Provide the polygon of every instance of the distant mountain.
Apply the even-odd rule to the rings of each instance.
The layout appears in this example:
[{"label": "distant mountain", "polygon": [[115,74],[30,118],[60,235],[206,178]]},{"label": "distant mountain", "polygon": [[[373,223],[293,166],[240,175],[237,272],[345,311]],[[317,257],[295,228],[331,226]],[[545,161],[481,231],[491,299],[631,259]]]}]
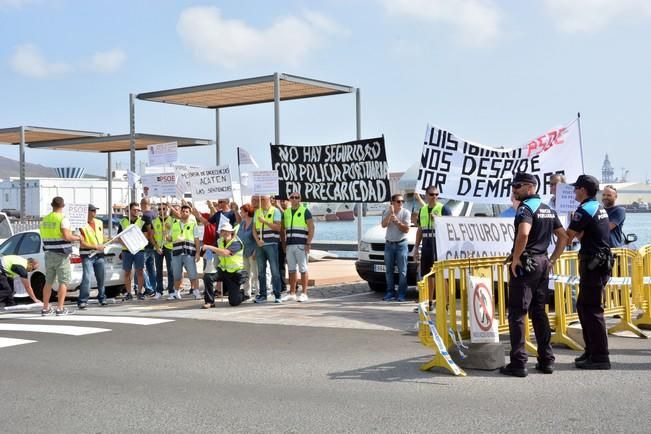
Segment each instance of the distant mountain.
[{"label": "distant mountain", "polygon": [[[26,177],[45,177],[56,178],[58,176],[54,168],[27,162],[25,163],[26,173]],[[18,177],[20,176],[19,167],[19,161],[12,159],[0,156],[0,178]],[[83,178],[90,177],[94,178],[97,176],[86,173]]]}]

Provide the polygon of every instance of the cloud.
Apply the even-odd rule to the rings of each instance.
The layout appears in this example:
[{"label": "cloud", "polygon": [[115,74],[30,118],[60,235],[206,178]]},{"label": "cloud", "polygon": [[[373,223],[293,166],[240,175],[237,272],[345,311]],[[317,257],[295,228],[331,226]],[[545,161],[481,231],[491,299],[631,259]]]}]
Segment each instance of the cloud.
[{"label": "cloud", "polygon": [[48,78],[62,76],[72,69],[71,65],[61,62],[49,62],[33,44],[24,44],[16,47],[14,54],[10,57],[10,65],[15,72],[21,75],[33,78]]},{"label": "cloud", "polygon": [[642,17],[651,18],[651,2],[645,0],[545,0],[545,5],[549,13],[553,18],[558,28],[564,32],[573,33],[598,31],[608,26],[611,22],[619,19],[636,18]]},{"label": "cloud", "polygon": [[83,63],[84,68],[95,72],[106,73],[111,73],[117,71],[125,63],[127,56],[121,49],[113,49],[105,52],[98,52],[92,55],[89,60]]},{"label": "cloud", "polygon": [[404,16],[427,22],[438,23],[454,28],[460,41],[463,45],[479,47],[493,45],[500,35],[500,27],[502,19],[502,13],[492,0],[383,0],[384,8],[390,15],[399,16]]},{"label": "cloud", "polygon": [[330,19],[316,12],[306,10],[299,16],[289,16],[278,18],[267,28],[256,28],[241,20],[224,18],[218,8],[213,6],[199,6],[188,8],[181,12],[177,25],[177,31],[183,42],[187,46],[198,61],[221,66],[232,69],[247,64],[267,62],[284,63],[293,66],[300,64],[311,52],[324,44],[329,36],[338,36],[347,35],[347,32]]}]

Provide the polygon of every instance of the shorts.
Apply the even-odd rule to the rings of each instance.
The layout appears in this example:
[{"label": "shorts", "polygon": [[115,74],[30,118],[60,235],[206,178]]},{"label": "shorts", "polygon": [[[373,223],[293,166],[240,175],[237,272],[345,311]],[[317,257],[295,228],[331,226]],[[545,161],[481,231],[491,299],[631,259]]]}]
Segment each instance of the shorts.
[{"label": "shorts", "polygon": [[47,251],[44,254],[46,273],[46,284],[52,285],[56,279],[60,285],[61,284],[66,285],[70,283],[71,279],[71,265],[69,259],[69,255]]},{"label": "shorts", "polygon": [[130,271],[135,266],[136,270],[143,270],[145,266],[145,255],[144,251],[139,251],[134,255],[129,251],[127,250],[122,252],[122,267],[124,271]]},{"label": "shorts", "polygon": [[180,254],[182,255],[172,256],[172,265],[173,275],[176,281],[182,280],[183,276],[183,267],[187,272],[188,277],[191,281],[198,278],[197,268],[194,255],[190,255]]},{"label": "shorts", "polygon": [[296,272],[297,268],[300,273],[306,273],[308,270],[308,256],[305,251],[305,245],[301,244],[291,244],[286,246],[286,259],[288,267],[288,271],[291,273]]}]

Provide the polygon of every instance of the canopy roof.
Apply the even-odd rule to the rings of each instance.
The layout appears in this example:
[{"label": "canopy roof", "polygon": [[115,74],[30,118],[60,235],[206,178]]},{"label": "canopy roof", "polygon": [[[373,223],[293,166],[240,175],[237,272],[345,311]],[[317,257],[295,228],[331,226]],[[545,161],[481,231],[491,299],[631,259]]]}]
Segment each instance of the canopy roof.
[{"label": "canopy roof", "polygon": [[[76,151],[99,152],[103,153],[112,152],[130,151],[130,135],[128,134],[110,136],[77,138],[34,143],[30,143],[29,148],[35,148],[57,150]],[[136,150],[146,150],[148,145],[170,142],[177,142],[178,147],[201,146],[215,144],[212,140],[175,136],[159,135],[135,133],[135,146]]]},{"label": "canopy roof", "polygon": [[[173,89],[138,94],[137,98],[143,100],[205,108],[218,108],[272,102],[274,101],[274,91],[275,75],[267,75],[258,77]],[[288,100],[332,95],[355,92],[354,87],[286,74],[279,74],[280,88],[280,100]]]},{"label": "canopy roof", "polygon": [[[24,126],[25,136],[25,143],[32,143],[65,139],[70,139],[82,137],[99,137],[105,135],[104,133],[96,132],[71,130],[32,126]],[[21,140],[21,127],[13,127],[9,128],[0,128],[0,143],[19,144]]]}]

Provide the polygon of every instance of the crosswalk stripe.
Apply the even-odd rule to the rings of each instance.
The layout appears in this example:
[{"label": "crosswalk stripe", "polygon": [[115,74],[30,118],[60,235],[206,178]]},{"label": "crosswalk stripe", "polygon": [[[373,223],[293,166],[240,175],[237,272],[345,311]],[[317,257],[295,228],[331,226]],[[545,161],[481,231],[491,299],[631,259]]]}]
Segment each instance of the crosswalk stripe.
[{"label": "crosswalk stripe", "polygon": [[38,341],[33,340],[17,339],[0,337],[0,348],[2,348],[20,345],[32,343],[36,342]]},{"label": "crosswalk stripe", "polygon": [[78,336],[99,333],[112,331],[110,329],[90,327],[68,326],[54,325],[20,324],[6,323],[0,322],[0,331],[20,331],[27,332],[46,333],[61,334],[74,336]]},{"label": "crosswalk stripe", "polygon": [[94,322],[111,323],[137,325],[142,325],[144,326],[171,322],[175,321],[170,319],[148,318],[143,317],[121,316],[89,315],[55,316],[44,316],[29,314],[7,314],[1,316],[0,319],[4,318],[11,319],[44,320],[49,321],[60,321],[83,322]]}]

